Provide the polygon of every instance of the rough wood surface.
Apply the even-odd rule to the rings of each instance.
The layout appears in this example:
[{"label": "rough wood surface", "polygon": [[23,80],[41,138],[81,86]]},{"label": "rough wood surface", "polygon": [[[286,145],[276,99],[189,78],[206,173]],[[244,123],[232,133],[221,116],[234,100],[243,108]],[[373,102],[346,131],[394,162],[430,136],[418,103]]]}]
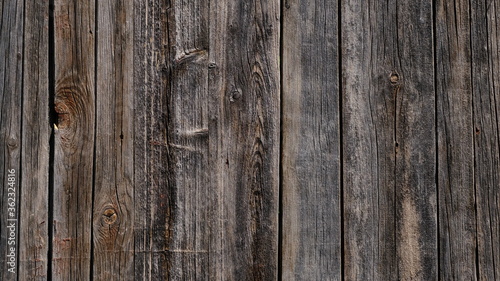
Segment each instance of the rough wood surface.
[{"label": "rough wood surface", "polygon": [[282,101],[282,190],[282,209],[283,213],[282,234],[282,280],[342,280],[341,247],[341,215],[340,192],[341,188],[340,165],[340,96],[339,92],[338,5],[337,1],[322,1],[286,0],[283,9]]},{"label": "rough wood surface", "polygon": [[94,166],[95,176],[93,198],[93,278],[99,280],[131,280],[134,273],[134,204],[133,143],[134,139],[133,112],[133,1],[105,1],[97,1],[96,42],[96,63],[95,67],[96,79],[96,126],[95,159]]},{"label": "rough wood surface", "polygon": [[396,167],[396,101],[401,92],[401,84],[399,77],[401,70],[398,42],[397,6],[394,1],[365,3],[361,1],[342,1],[342,27],[341,32],[342,48],[343,144],[344,234],[344,255],[345,259],[344,274],[345,280],[398,280],[398,261],[396,255]]},{"label": "rough wood surface", "polygon": [[437,106],[438,164],[439,248],[440,280],[474,280],[476,276],[476,226],[474,184],[474,148],[473,139],[474,135],[472,109],[471,50],[470,14],[469,1],[438,1],[436,9],[436,86]]},{"label": "rough wood surface", "polygon": [[175,204],[171,215],[170,238],[166,251],[167,259],[171,261],[169,265],[169,279],[174,280],[210,280],[210,274],[213,269],[209,263],[211,257],[216,259],[217,252],[213,252],[214,245],[210,245],[211,225],[217,221],[209,216],[209,208],[218,206],[210,204],[214,193],[209,181],[211,170],[209,166],[209,125],[208,114],[209,110],[208,73],[209,69],[208,56],[208,23],[208,1],[184,1],[173,1],[167,15],[168,43],[166,65],[169,82],[167,89],[168,109],[167,147],[172,165],[169,171],[169,195]]},{"label": "rough wood surface", "polygon": [[408,1],[392,1],[368,4],[352,0],[342,2],[342,79],[344,103],[343,108],[344,220],[345,280],[433,280],[437,275],[435,153],[433,36],[433,22],[431,1],[412,3]]},{"label": "rough wood surface", "polygon": [[277,278],[278,222],[279,152],[280,107],[279,66],[280,7],[277,1],[224,1],[210,1],[209,78],[209,141],[211,176],[210,181],[212,192],[210,211],[212,221],[211,246],[215,260],[210,272],[210,279],[245,280],[272,280]]},{"label": "rough wood surface", "polygon": [[500,179],[499,175],[500,165],[499,157],[500,153],[499,141],[500,137],[498,111],[500,106],[499,69],[500,65],[499,48],[499,34],[498,15],[500,11],[499,3],[495,1],[487,2],[471,1],[471,39],[472,67],[471,71],[473,95],[474,136],[474,146],[475,166],[474,175],[475,185],[477,228],[477,280],[497,280],[500,276],[500,268],[497,264],[500,260]]},{"label": "rough wood surface", "polygon": [[49,153],[50,147],[49,140],[51,131],[49,119],[49,83],[48,62],[49,54],[48,45],[49,39],[48,32],[49,4],[43,1],[30,0],[25,2],[24,54],[23,97],[22,152],[22,185],[20,205],[20,229],[19,234],[20,240],[19,259],[19,280],[47,280],[49,241],[49,184]]},{"label": "rough wood surface", "polygon": [[[23,1],[4,0],[0,6],[0,192],[0,280],[351,280],[496,280],[500,274],[500,185],[499,76],[500,62],[498,22],[499,1],[397,1],[326,0],[242,1],[79,0]],[[8,273],[8,205],[16,202],[16,274]],[[8,171],[15,169],[17,199],[10,199]]]},{"label": "rough wood surface", "polygon": [[170,235],[168,231],[171,224],[171,215],[173,207],[173,197],[168,192],[168,172],[171,167],[167,145],[167,104],[166,91],[167,87],[166,56],[165,52],[168,41],[166,26],[167,3],[165,1],[151,0],[146,1],[136,0],[134,4],[134,62],[141,62],[134,64],[134,198],[134,254],[135,280],[166,280],[169,272],[167,256],[165,252]]},{"label": "rough wood surface", "polygon": [[52,275],[52,280],[89,280],[91,272],[92,195],[93,187],[93,178],[95,99],[94,79],[95,73],[94,57],[95,11],[94,3],[74,0],[56,0],[54,14],[55,62],[55,90],[54,107],[58,117],[54,129],[54,155],[52,240],[53,238]]},{"label": "rough wood surface", "polygon": [[[135,60],[145,64],[135,68],[136,106],[136,128],[140,129],[136,136],[135,172],[136,178],[136,215],[147,219],[136,222],[136,278],[204,280],[213,279],[274,279],[277,273],[277,220],[279,120],[279,69],[278,65],[279,7],[266,3],[221,3],[210,5],[201,2],[177,1],[164,6],[163,2],[152,1],[144,4],[136,1],[136,49]],[[154,233],[154,239],[147,239],[149,233]],[[221,30],[232,33],[227,38]]]},{"label": "rough wood surface", "polygon": [[[21,153],[21,127],[23,79],[23,27],[24,6],[21,1],[4,0],[0,8],[0,56],[1,60],[0,75],[0,179],[1,185],[0,190],[0,264],[0,280],[17,280],[19,259],[18,253],[19,247],[18,225],[19,209],[20,181],[21,171],[20,167]],[[15,260],[12,268],[7,263],[12,255],[11,247],[15,250]],[[10,181],[9,177],[16,180]],[[14,174],[8,171],[14,170]],[[9,182],[15,182],[9,186]],[[14,268],[13,272],[8,270]],[[15,208],[13,210],[7,208]]]},{"label": "rough wood surface", "polygon": [[398,70],[400,87],[396,94],[395,134],[396,148],[396,171],[395,175],[396,209],[396,239],[398,274],[398,280],[434,280],[438,278],[438,268],[436,174],[436,140],[434,72],[433,19],[433,9],[431,0],[416,2],[407,0],[397,2],[397,21],[392,23],[397,26],[397,45],[399,65]]}]

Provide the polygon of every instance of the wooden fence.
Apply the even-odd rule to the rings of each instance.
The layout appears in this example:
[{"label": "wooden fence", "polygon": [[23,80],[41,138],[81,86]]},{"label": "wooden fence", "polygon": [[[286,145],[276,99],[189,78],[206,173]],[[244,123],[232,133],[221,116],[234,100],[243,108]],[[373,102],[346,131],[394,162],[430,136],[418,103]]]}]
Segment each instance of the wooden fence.
[{"label": "wooden fence", "polygon": [[2,0],[0,32],[0,183],[0,280],[465,280],[500,280],[500,69],[500,0],[398,0],[376,1],[350,0],[23,0]]}]

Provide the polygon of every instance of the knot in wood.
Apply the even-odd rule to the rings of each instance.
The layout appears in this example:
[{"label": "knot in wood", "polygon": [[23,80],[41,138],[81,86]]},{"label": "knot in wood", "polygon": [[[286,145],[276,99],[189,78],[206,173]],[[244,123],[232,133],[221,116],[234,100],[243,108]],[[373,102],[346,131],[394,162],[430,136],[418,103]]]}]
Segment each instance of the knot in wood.
[{"label": "knot in wood", "polygon": [[102,218],[103,222],[109,225],[110,225],[116,222],[117,218],[117,214],[115,209],[113,208],[108,208],[103,211]]},{"label": "knot in wood", "polygon": [[391,84],[396,85],[394,84],[398,84],[399,80],[399,76],[396,72],[392,72],[390,76],[390,80]]},{"label": "knot in wood", "polygon": [[241,90],[237,89],[233,91],[232,92],[230,95],[230,102],[234,102],[239,99],[240,99],[242,95]]},{"label": "knot in wood", "polygon": [[56,123],[58,129],[63,129],[67,127],[69,127],[70,121],[70,110],[68,106],[63,102],[56,102],[54,106],[54,109],[57,114],[57,118]]},{"label": "knot in wood", "polygon": [[17,138],[13,137],[9,137],[11,138],[8,138],[7,142],[7,146],[12,149],[14,149],[18,147],[18,142]]}]

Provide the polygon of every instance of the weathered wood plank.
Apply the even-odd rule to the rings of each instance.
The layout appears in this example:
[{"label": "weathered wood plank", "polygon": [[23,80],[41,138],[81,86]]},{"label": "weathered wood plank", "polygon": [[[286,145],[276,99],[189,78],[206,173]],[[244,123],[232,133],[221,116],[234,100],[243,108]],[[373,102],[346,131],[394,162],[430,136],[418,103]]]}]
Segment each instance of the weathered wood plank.
[{"label": "weathered wood plank", "polygon": [[210,280],[209,258],[213,253],[209,251],[214,248],[210,243],[211,222],[215,221],[209,215],[210,200],[213,196],[213,190],[209,182],[211,170],[208,164],[209,157],[208,120],[208,102],[209,98],[208,87],[208,7],[208,1],[200,1],[185,0],[172,2],[167,14],[168,45],[166,66],[170,84],[167,88],[168,116],[167,142],[162,145],[167,145],[170,156],[168,195],[174,202],[171,214],[170,237],[166,251],[167,258],[170,262],[168,275],[171,280]]},{"label": "weathered wood plank", "polygon": [[401,72],[400,57],[398,50],[398,39],[397,8],[396,1],[375,1],[367,3],[355,0],[342,1],[342,26],[341,30],[342,56],[343,133],[344,243],[344,255],[345,259],[344,272],[346,280],[398,280],[398,267],[396,255],[397,242],[395,233],[396,229],[396,166],[396,97],[401,94],[401,85],[397,75]]},{"label": "weathered wood plank", "polygon": [[367,4],[361,1],[346,1],[342,2],[342,61],[344,145],[344,176],[345,278],[349,280],[431,280],[437,278],[436,222],[435,143],[432,13],[431,1],[415,3],[408,1],[392,1]]},{"label": "weathered wood plank", "polygon": [[277,232],[279,173],[279,111],[280,107],[279,64],[280,10],[279,1],[242,1],[225,0],[221,1],[210,1],[209,78],[209,141],[212,196],[210,200],[211,235],[210,240],[211,254],[210,280],[274,280],[277,276]]},{"label": "weathered wood plank", "polygon": [[18,274],[18,256],[19,244],[18,229],[20,182],[21,169],[20,165],[21,143],[22,86],[23,72],[23,26],[24,6],[22,1],[3,0],[0,10],[1,17],[0,24],[0,56],[1,60],[0,75],[0,181],[0,216],[0,280],[17,280]]},{"label": "weathered wood plank", "polygon": [[96,23],[98,32],[96,37],[97,45],[96,78],[96,145],[95,168],[95,181],[93,201],[93,278],[100,280],[132,280],[134,272],[134,244],[133,165],[133,142],[134,138],[133,115],[133,1],[106,1],[97,1],[97,11],[98,18]]},{"label": "weathered wood plank", "polygon": [[308,1],[287,0],[283,9],[282,102],[282,205],[283,215],[282,232],[282,280],[342,280],[341,249],[341,216],[340,193],[341,184],[340,169],[339,79],[338,18],[338,1],[326,1],[320,0]]},{"label": "weathered wood plank", "polygon": [[475,185],[477,220],[477,257],[478,261],[477,280],[497,280],[500,276],[500,268],[497,263],[500,259],[500,172],[500,146],[499,141],[500,137],[498,111],[500,105],[499,70],[500,66],[499,47],[499,32],[498,15],[500,11],[499,3],[495,1],[471,1],[471,37],[473,108],[475,136],[474,140],[475,156]]},{"label": "weathered wood plank", "polygon": [[95,7],[93,2],[70,0],[55,0],[54,20],[55,54],[55,110],[58,114],[54,135],[54,154],[53,205],[53,226],[52,231],[53,239],[52,280],[88,280],[90,276],[92,218],[92,205],[93,173],[95,102],[94,75],[95,77],[94,60]]},{"label": "weathered wood plank", "polygon": [[470,12],[469,1],[437,1],[436,10],[436,86],[438,129],[438,166],[439,246],[440,280],[474,280],[476,276],[476,223],[474,185],[474,156],[472,108],[471,53]]},{"label": "weathered wood plank", "polygon": [[138,219],[134,220],[135,268],[135,280],[167,280],[169,271],[166,251],[171,233],[167,231],[171,223],[173,204],[173,196],[168,193],[168,172],[171,167],[171,162],[167,142],[167,128],[168,108],[166,92],[168,88],[166,61],[166,52],[168,44],[167,21],[166,13],[169,7],[165,1],[153,0],[144,1],[136,0],[134,4],[135,15],[134,28],[134,100],[135,107],[134,122],[134,217]]},{"label": "weathered wood plank", "polygon": [[433,22],[432,0],[417,2],[406,0],[397,2],[397,21],[392,23],[397,26],[398,56],[400,70],[398,80],[401,84],[400,90],[396,92],[396,114],[395,118],[396,138],[396,172],[395,177],[396,199],[396,225],[398,280],[437,280],[438,274],[436,172],[436,141],[434,69]]},{"label": "weathered wood plank", "polygon": [[19,280],[47,280],[49,241],[49,219],[48,214],[49,206],[48,195],[49,177],[49,142],[51,130],[49,120],[49,87],[48,60],[49,4],[44,1],[25,1],[25,15],[23,101],[22,148],[22,185],[20,205],[20,219]]}]

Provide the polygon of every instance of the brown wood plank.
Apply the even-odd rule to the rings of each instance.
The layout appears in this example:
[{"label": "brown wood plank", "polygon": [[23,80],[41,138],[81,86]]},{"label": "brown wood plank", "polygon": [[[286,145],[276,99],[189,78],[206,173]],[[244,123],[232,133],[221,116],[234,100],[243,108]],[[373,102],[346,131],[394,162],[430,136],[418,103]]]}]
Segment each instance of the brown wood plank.
[{"label": "brown wood plank", "polygon": [[58,115],[55,128],[55,145],[53,191],[53,241],[52,274],[53,280],[88,280],[90,276],[92,216],[92,205],[95,102],[94,75],[95,77],[94,60],[95,8],[93,2],[70,0],[56,0],[54,13],[55,61],[55,110]]},{"label": "brown wood plank", "polygon": [[168,231],[171,221],[171,215],[173,207],[173,197],[168,192],[169,151],[167,145],[167,120],[168,112],[166,91],[168,84],[167,80],[166,55],[168,41],[166,12],[168,8],[166,1],[150,0],[146,1],[136,0],[134,6],[134,110],[134,217],[138,218],[134,222],[134,252],[135,280],[166,280],[169,272],[166,251],[170,235]]},{"label": "brown wood plank", "polygon": [[401,85],[400,90],[396,92],[396,167],[395,181],[396,195],[396,226],[397,248],[398,280],[436,280],[438,276],[437,221],[436,182],[436,140],[434,70],[433,21],[432,0],[416,2],[407,0],[397,2],[397,21],[393,23],[397,26],[399,73],[398,81]]},{"label": "brown wood plank", "polygon": [[342,61],[344,150],[344,177],[345,279],[350,280],[432,280],[437,278],[437,259],[435,161],[434,81],[432,22],[432,8],[431,1],[415,3],[408,1],[393,1],[367,4],[361,1],[343,1],[342,6]]},{"label": "brown wood plank", "polygon": [[344,255],[345,259],[344,272],[346,280],[398,280],[398,263],[396,255],[396,174],[396,149],[395,145],[396,99],[401,93],[401,84],[396,78],[401,69],[398,42],[397,6],[395,1],[375,1],[368,3],[356,1],[342,1],[342,26],[341,30],[342,50],[343,139],[344,218]]},{"label": "brown wood plank", "polygon": [[48,215],[49,205],[49,151],[50,146],[49,142],[51,130],[49,119],[49,89],[48,58],[49,6],[48,2],[32,0],[25,2],[25,21],[23,99],[22,151],[22,185],[20,205],[20,219],[19,280],[47,280],[49,241],[49,219]]},{"label": "brown wood plank", "polygon": [[438,1],[436,8],[436,86],[438,123],[438,175],[439,237],[440,269],[439,276],[441,280],[474,280],[476,276],[476,221],[474,189],[474,148],[473,141],[474,135],[472,113],[471,49],[470,16],[469,1]]},{"label": "brown wood plank", "polygon": [[209,182],[211,170],[208,164],[209,157],[208,118],[208,102],[209,98],[208,87],[208,1],[196,1],[187,0],[172,2],[167,14],[168,45],[166,66],[168,75],[167,98],[168,105],[167,128],[167,142],[161,145],[168,146],[170,167],[169,172],[168,196],[172,198],[174,207],[170,215],[169,241],[166,253],[169,264],[169,280],[210,280],[209,259],[211,255],[210,235],[211,219],[209,215],[210,200],[206,199],[213,197],[213,190]]},{"label": "brown wood plank", "polygon": [[0,8],[0,56],[1,60],[0,75],[0,181],[1,185],[0,196],[0,280],[17,280],[18,275],[19,251],[19,236],[18,225],[21,169],[20,165],[21,149],[21,130],[23,62],[23,26],[24,6],[22,1],[16,1],[4,0]]},{"label": "brown wood plank", "polygon": [[283,212],[282,235],[282,280],[342,280],[341,251],[341,216],[340,193],[341,184],[340,169],[339,76],[338,21],[338,1],[307,0],[297,1],[287,0],[283,8],[282,105],[282,208]]},{"label": "brown wood plank", "polygon": [[133,171],[133,143],[134,137],[133,118],[133,1],[97,1],[97,28],[96,95],[96,145],[95,168],[95,183],[93,201],[93,241],[94,245],[93,260],[93,278],[99,280],[131,280],[134,272],[134,238]]},{"label": "brown wood plank", "polygon": [[471,36],[473,107],[475,138],[474,137],[475,159],[475,185],[477,220],[477,238],[478,280],[497,280],[500,276],[500,268],[498,264],[500,260],[500,170],[500,146],[499,141],[500,137],[498,111],[500,106],[499,70],[500,65],[499,50],[499,23],[498,15],[500,11],[499,3],[495,1],[486,2],[482,1],[471,1]]},{"label": "brown wood plank", "polygon": [[211,235],[210,240],[211,254],[210,280],[273,280],[277,278],[277,257],[279,165],[279,106],[280,100],[279,67],[280,10],[279,1],[225,1],[210,1],[209,28],[210,32],[209,43],[209,120],[210,180],[212,195],[210,199]]}]

